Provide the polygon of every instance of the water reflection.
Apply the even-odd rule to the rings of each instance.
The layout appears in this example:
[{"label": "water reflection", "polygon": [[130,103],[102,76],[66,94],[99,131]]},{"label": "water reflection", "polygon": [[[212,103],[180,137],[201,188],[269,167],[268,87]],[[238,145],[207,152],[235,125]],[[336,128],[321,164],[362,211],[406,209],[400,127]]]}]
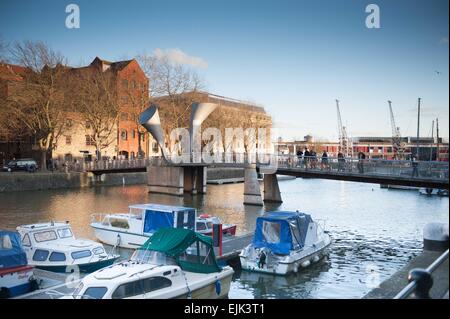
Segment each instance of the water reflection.
[{"label": "water reflection", "polygon": [[219,185],[208,185],[208,195],[175,197],[157,194],[148,194],[146,185],[92,188],[88,189],[36,191],[30,192],[0,193],[0,229],[14,229],[19,225],[51,220],[70,221],[76,236],[94,239],[93,231],[89,226],[91,214],[101,212],[127,212],[128,205],[138,203],[155,203],[196,207],[199,211],[220,217],[226,223],[236,223],[238,234],[253,232],[256,219],[266,211],[279,209],[298,210],[309,213],[316,219],[324,220],[334,241],[331,247],[328,260],[289,277],[284,277],[244,272],[236,273],[230,293],[230,298],[359,298],[369,291],[373,276],[382,281],[394,273],[422,249],[422,227],[429,222],[448,222],[449,198],[421,196],[416,192],[381,189],[378,185],[311,179],[298,179],[279,182],[284,202],[280,205],[270,204],[263,207],[243,205],[243,184]]}]

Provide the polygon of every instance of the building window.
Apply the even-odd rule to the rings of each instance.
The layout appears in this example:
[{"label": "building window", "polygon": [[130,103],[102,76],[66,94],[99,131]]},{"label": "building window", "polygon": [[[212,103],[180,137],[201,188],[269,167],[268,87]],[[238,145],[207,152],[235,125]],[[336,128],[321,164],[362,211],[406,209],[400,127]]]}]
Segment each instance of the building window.
[{"label": "building window", "polygon": [[123,121],[127,121],[128,119],[128,114],[124,112],[120,114],[120,119]]},{"label": "building window", "polygon": [[127,140],[127,131],[126,130],[122,130],[121,133],[121,139],[123,140]]},{"label": "building window", "polygon": [[157,142],[153,142],[152,145],[152,149],[153,153],[158,153],[159,149],[158,143]]},{"label": "building window", "polygon": [[132,135],[132,139],[135,139],[136,138],[136,134],[135,130],[133,130],[131,131]]},{"label": "building window", "polygon": [[67,128],[71,128],[73,125],[73,120],[71,119],[67,119],[66,122],[66,126]]},{"label": "building window", "polygon": [[85,127],[86,129],[90,129],[91,127],[90,122],[88,121],[85,122]]},{"label": "building window", "polygon": [[66,145],[71,145],[72,139],[70,135],[66,135],[65,137],[66,141]]},{"label": "building window", "polygon": [[86,140],[86,146],[95,146],[95,142],[94,139],[92,135],[87,135],[85,136]]}]

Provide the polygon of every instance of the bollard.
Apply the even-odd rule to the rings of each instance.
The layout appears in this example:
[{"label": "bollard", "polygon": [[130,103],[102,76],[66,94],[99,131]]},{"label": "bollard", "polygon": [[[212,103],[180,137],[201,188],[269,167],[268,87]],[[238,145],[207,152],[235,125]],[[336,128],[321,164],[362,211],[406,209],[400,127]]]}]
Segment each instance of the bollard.
[{"label": "bollard", "polygon": [[213,224],[213,246],[215,247],[219,247],[219,256],[222,256],[222,235],[223,237],[222,228],[222,224]]},{"label": "bollard", "polygon": [[449,225],[444,223],[430,223],[425,226],[423,232],[423,246],[424,250],[437,251],[446,251],[449,247]]},{"label": "bollard", "polygon": [[431,275],[431,273],[424,269],[415,268],[410,271],[408,277],[409,282],[415,281],[416,283],[416,288],[413,296],[417,299],[430,299],[429,291],[433,285],[433,279]]}]

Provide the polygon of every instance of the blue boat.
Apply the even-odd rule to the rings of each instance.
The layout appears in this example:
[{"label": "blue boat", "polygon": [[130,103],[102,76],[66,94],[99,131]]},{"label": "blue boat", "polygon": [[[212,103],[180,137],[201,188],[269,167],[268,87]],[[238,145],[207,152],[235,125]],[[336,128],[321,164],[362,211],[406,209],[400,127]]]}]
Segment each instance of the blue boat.
[{"label": "blue boat", "polygon": [[33,266],[28,265],[25,251],[22,248],[19,234],[15,232],[3,230],[0,230],[0,298],[9,298],[21,295],[37,289],[37,282],[33,275]]},{"label": "blue boat", "polygon": [[325,232],[319,224],[312,220],[311,215],[299,212],[279,211],[277,212],[269,212],[265,215],[257,218],[255,231],[252,243],[242,250],[240,254],[240,258],[242,269],[253,271],[284,275],[293,272],[297,272],[302,268],[307,267],[313,263],[318,262],[322,257],[326,255],[326,250],[331,243],[331,239],[327,232]]}]

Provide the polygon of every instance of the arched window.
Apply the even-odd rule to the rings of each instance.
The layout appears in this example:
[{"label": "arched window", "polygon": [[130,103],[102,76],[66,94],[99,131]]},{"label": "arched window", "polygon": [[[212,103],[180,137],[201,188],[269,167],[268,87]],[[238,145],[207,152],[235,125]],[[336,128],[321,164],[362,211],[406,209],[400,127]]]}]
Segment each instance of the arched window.
[{"label": "arched window", "polygon": [[121,133],[121,139],[123,140],[127,140],[127,131],[126,130],[122,130]]}]

